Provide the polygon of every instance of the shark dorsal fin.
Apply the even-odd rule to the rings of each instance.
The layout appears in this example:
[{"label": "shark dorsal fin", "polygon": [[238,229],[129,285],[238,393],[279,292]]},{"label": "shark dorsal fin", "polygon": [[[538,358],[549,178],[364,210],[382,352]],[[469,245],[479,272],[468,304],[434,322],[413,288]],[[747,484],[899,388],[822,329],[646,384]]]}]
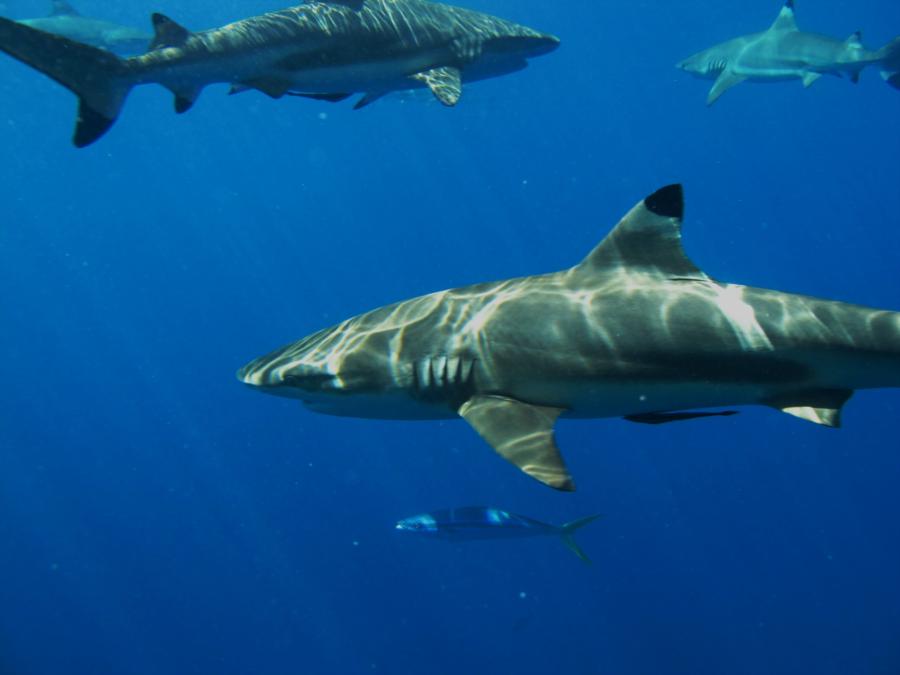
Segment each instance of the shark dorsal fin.
[{"label": "shark dorsal fin", "polygon": [[798,27],[795,19],[794,0],[787,0],[770,28],[773,31],[797,31]]},{"label": "shark dorsal fin", "polygon": [[862,47],[862,32],[858,30],[849,36],[844,42],[845,46],[854,47]]},{"label": "shark dorsal fin", "polygon": [[612,231],[574,270],[590,273],[615,271],[616,268],[660,274],[670,278],[680,278],[706,281],[710,279],[690,260],[683,249],[681,241],[681,222],[683,215],[683,188],[678,184],[667,186],[650,195],[632,209],[616,226]]},{"label": "shark dorsal fin", "polygon": [[191,36],[191,32],[170,18],[162,14],[154,13],[151,18],[155,34],[149,46],[150,50],[158,49],[168,47],[180,47],[184,45]]},{"label": "shark dorsal fin", "polygon": [[58,16],[79,16],[79,14],[70,3],[65,0],[53,0],[51,4],[51,10],[49,16],[53,17]]}]

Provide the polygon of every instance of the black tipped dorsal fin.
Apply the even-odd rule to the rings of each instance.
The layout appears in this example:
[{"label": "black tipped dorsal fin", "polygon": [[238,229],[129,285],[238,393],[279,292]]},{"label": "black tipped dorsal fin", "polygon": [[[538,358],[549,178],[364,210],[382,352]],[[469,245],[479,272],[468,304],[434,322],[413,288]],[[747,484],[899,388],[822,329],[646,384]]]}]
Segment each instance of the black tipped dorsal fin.
[{"label": "black tipped dorsal fin", "polygon": [[794,0],[787,0],[769,30],[778,31],[797,31],[798,29],[795,17],[794,4]]},{"label": "black tipped dorsal fin", "polygon": [[53,0],[51,4],[51,10],[49,16],[79,16],[79,14],[70,3],[65,0]]},{"label": "black tipped dorsal fin", "polygon": [[151,18],[155,34],[149,46],[150,50],[168,47],[180,47],[184,45],[191,36],[191,32],[165,15],[158,13],[154,13]]},{"label": "black tipped dorsal fin", "polygon": [[702,280],[710,280],[686,255],[681,245],[681,222],[683,215],[683,191],[679,184],[664,187],[646,198],[632,209],[616,226],[612,231],[574,270],[581,272],[614,272],[616,268],[659,274],[668,277]]}]

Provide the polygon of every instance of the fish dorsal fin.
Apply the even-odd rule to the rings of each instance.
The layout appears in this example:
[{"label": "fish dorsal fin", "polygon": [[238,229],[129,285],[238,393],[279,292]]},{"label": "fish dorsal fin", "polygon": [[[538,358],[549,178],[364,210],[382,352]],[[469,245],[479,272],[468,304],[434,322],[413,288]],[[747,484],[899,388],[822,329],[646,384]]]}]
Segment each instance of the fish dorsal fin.
[{"label": "fish dorsal fin", "polygon": [[708,281],[709,277],[690,260],[683,250],[681,240],[681,223],[683,215],[683,188],[678,184],[665,187],[650,195],[632,209],[616,226],[612,231],[573,271],[581,273],[614,272],[617,268],[622,270],[657,274],[667,277]]},{"label": "fish dorsal fin", "polygon": [[53,17],[60,16],[80,16],[79,12],[68,2],[65,0],[53,0],[51,4],[51,10],[49,16]]},{"label": "fish dorsal fin", "polygon": [[562,409],[533,405],[503,396],[487,395],[474,395],[459,408],[459,413],[496,452],[530,476],[543,483],[558,490],[574,491],[574,483],[567,469],[554,440],[553,427]]},{"label": "fish dorsal fin", "polygon": [[795,19],[794,0],[787,0],[770,28],[771,31],[797,31],[798,27]]},{"label": "fish dorsal fin", "polygon": [[184,45],[191,36],[191,32],[170,18],[160,13],[154,13],[151,18],[155,34],[149,46],[149,50],[171,47],[180,47]]}]

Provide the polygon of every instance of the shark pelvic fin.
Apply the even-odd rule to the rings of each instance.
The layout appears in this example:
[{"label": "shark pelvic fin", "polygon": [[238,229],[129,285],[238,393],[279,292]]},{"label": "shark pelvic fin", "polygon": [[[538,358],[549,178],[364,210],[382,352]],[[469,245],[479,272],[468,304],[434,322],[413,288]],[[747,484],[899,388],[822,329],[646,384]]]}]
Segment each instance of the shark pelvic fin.
[{"label": "shark pelvic fin", "polygon": [[173,91],[175,98],[174,106],[176,114],[181,114],[186,112],[191,109],[202,91],[202,87],[197,87],[190,89],[181,89],[177,91]]},{"label": "shark pelvic fin", "polygon": [[797,31],[798,27],[796,22],[794,6],[794,0],[787,0],[770,28],[773,31]]},{"label": "shark pelvic fin", "polygon": [[412,75],[412,78],[425,84],[439,101],[446,106],[455,106],[462,93],[461,71],[454,67],[446,66],[428,70]]},{"label": "shark pelvic fin", "polygon": [[788,414],[820,425],[837,428],[841,426],[841,414],[843,406],[852,395],[854,391],[843,389],[821,389],[817,390],[810,390],[776,398],[765,402],[768,405]]},{"label": "shark pelvic fin", "polygon": [[507,397],[488,395],[475,395],[460,407],[459,413],[494,449],[499,454],[530,476],[555,489],[574,492],[575,486],[556,445],[552,429],[563,409],[528,404]]},{"label": "shark pelvic fin", "polygon": [[170,18],[160,13],[153,13],[151,19],[155,34],[149,45],[150,50],[170,47],[180,47],[184,45],[191,36],[191,32]]},{"label": "shark pelvic fin", "polygon": [[610,272],[618,268],[639,269],[670,278],[710,281],[709,277],[690,260],[683,249],[681,241],[681,221],[683,214],[683,192],[680,185],[671,185],[661,189],[649,196],[633,208],[583,261],[572,270],[576,273]]},{"label": "shark pelvic fin", "polygon": [[663,412],[637,414],[624,416],[624,419],[631,422],[655,425],[702,418],[715,417],[724,417],[736,415],[739,411],[727,410],[726,411],[710,412],[679,412],[661,413]]},{"label": "shark pelvic fin", "polygon": [[51,4],[51,10],[49,14],[50,17],[69,16],[80,16],[79,12],[68,2],[65,0],[53,0]]},{"label": "shark pelvic fin", "polygon": [[[802,81],[804,88],[808,88],[823,76],[821,73],[809,71],[803,76]],[[857,73],[854,81],[858,80],[858,73]]]},{"label": "shark pelvic fin", "polygon": [[373,103],[386,95],[387,92],[370,92],[363,95],[353,106],[353,110],[359,110]]},{"label": "shark pelvic fin", "polygon": [[708,107],[714,103],[729,89],[745,81],[746,77],[736,74],[727,68],[719,75],[710,91],[709,91],[706,103]]}]

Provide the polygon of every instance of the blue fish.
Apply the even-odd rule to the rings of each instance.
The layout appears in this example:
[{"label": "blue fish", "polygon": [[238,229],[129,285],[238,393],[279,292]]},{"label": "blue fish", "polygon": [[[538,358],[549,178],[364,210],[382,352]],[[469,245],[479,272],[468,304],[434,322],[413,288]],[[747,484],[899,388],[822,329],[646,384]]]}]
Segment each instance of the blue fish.
[{"label": "blue fish", "polygon": [[574,540],[575,531],[597,519],[601,515],[592,515],[558,526],[544,523],[534,519],[491,507],[469,506],[437,511],[405,518],[397,522],[395,530],[418,533],[435,538],[458,541],[469,540],[524,538],[555,535],[560,537],[565,545],[586,564],[592,562]]}]

